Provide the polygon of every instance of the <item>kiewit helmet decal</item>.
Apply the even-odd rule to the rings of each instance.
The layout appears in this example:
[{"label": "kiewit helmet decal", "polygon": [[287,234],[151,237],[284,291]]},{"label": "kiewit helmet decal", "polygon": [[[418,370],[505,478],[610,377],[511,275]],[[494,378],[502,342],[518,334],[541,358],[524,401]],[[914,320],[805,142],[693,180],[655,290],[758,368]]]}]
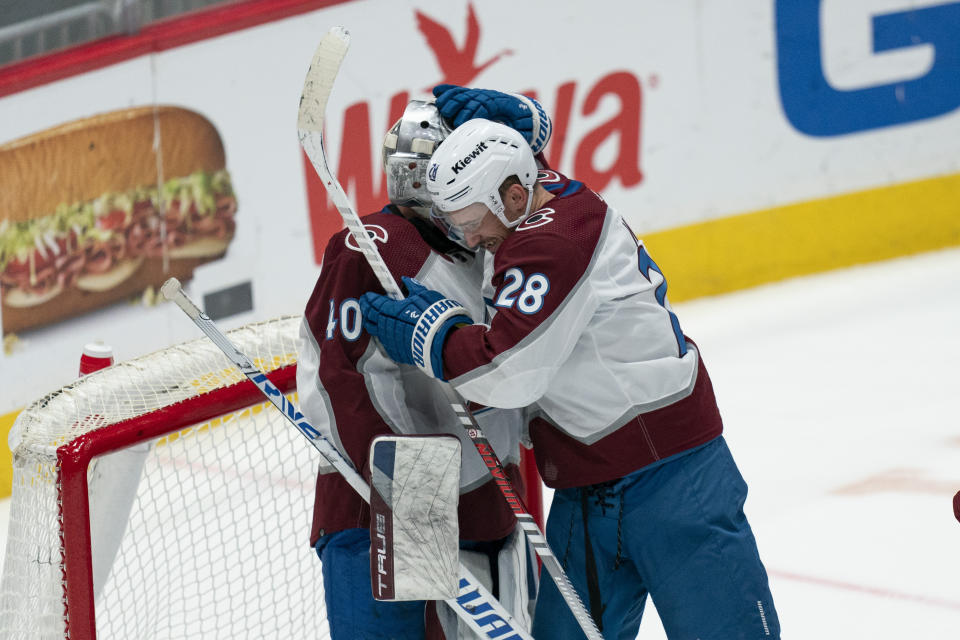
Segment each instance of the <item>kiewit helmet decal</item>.
[{"label": "kiewit helmet decal", "polygon": [[[528,215],[538,172],[533,153],[523,136],[508,126],[483,119],[474,119],[463,124],[451,133],[434,155],[428,178],[427,187],[435,209],[440,215],[458,210],[477,202],[483,203],[509,228],[515,227]],[[499,189],[503,181],[512,176],[516,176],[529,195],[524,215],[513,221],[507,221]]]}]

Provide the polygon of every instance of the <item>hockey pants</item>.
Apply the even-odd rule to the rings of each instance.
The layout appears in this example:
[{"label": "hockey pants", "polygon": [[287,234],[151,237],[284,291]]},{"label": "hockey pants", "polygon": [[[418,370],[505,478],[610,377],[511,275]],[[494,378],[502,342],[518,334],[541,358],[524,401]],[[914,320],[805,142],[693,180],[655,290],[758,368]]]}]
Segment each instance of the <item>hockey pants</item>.
[{"label": "hockey pants", "polygon": [[[611,483],[555,491],[547,525],[547,540],[607,640],[632,640],[636,638],[648,592],[652,598],[669,640],[724,640],[780,638],[779,623],[752,531],[742,509],[748,491],[722,436],[704,445],[661,461]],[[542,576],[533,627],[533,637],[554,640],[579,639],[584,637],[551,579]]]}]

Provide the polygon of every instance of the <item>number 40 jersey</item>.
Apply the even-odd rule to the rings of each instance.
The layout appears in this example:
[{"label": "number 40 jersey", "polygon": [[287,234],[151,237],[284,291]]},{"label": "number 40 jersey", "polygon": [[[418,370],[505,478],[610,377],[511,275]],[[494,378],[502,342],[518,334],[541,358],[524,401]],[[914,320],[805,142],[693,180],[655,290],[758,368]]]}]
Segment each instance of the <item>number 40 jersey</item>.
[{"label": "number 40 jersey", "polygon": [[[334,444],[362,475],[369,477],[369,447],[375,436],[387,434],[450,434],[462,439],[460,530],[462,538],[476,541],[501,539],[514,531],[515,519],[441,389],[414,366],[394,364],[363,329],[357,299],[367,291],[383,289],[353,238],[345,228],[331,238],[324,253],[322,270],[305,309],[301,332],[297,377],[301,409],[318,431]],[[477,321],[484,320],[485,309],[480,295],[483,269],[476,256],[449,242],[431,223],[419,219],[407,220],[391,205],[378,212],[363,217],[362,221],[393,277],[413,276],[426,285],[462,300]],[[340,475],[323,468],[318,475],[311,538],[311,546],[324,534],[369,524],[369,509]],[[519,410],[482,409],[474,414],[515,484],[519,482],[519,439],[524,417]]]},{"label": "number 40 jersey", "polygon": [[495,407],[524,407],[535,403],[538,410],[529,428],[540,472],[547,485],[556,488],[581,486],[617,479],[656,461],[707,442],[722,433],[722,424],[709,378],[695,344],[685,337],[666,297],[666,279],[623,219],[593,191],[552,171],[540,171],[538,182],[555,196],[520,224],[487,261],[487,275],[494,291],[487,302],[496,312],[489,325],[471,325],[452,332],[444,347],[445,377],[469,400]]}]

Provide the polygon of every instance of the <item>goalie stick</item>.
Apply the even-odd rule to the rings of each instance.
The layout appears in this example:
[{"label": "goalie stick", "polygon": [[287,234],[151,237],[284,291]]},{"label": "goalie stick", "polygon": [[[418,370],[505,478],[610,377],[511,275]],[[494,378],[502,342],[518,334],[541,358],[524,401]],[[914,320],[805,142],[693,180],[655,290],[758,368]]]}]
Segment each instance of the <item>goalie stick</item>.
[{"label": "goalie stick", "polygon": [[[342,219],[385,291],[391,298],[399,299],[404,297],[373,241],[367,233],[338,181],[329,169],[323,142],[323,124],[327,102],[340,65],[346,54],[350,40],[349,32],[342,27],[333,27],[321,40],[306,76],[298,114],[298,133],[301,144],[316,172],[323,182]],[[437,381],[501,491],[527,537],[588,640],[603,640],[602,636],[533,517],[530,515],[506,474],[498,457],[462,398],[450,384]]]},{"label": "goalie stick", "polygon": [[[175,302],[248,379],[252,381],[293,426],[297,428],[329,463],[339,472],[366,502],[370,503],[370,487],[364,479],[321,433],[314,428],[294,404],[290,402],[262,371],[223,334],[216,325],[186,294],[177,278],[169,278],[161,288],[164,297]],[[480,637],[502,640],[534,640],[531,636],[461,562],[459,569],[459,596],[443,601]]]}]

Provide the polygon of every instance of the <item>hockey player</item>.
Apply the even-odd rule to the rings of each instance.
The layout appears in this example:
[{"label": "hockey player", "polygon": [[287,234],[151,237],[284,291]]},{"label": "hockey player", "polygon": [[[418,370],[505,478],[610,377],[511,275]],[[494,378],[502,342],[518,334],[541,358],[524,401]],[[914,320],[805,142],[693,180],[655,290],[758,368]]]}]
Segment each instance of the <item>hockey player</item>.
[{"label": "hockey player", "polygon": [[[384,434],[452,433],[464,440],[461,471],[460,532],[464,546],[483,554],[483,566],[469,565],[476,575],[496,574],[524,542],[515,532],[515,520],[437,385],[411,367],[395,365],[362,330],[357,300],[366,290],[383,290],[351,236],[344,230],[331,237],[324,254],[321,273],[308,302],[301,327],[297,381],[302,409],[311,422],[369,479],[368,450],[373,437]],[[536,102],[522,96],[446,85],[436,88],[437,105],[414,100],[384,138],[383,157],[390,205],[361,219],[395,278],[408,275],[460,297],[479,322],[486,317],[480,293],[482,261],[472,252],[446,238],[429,220],[429,197],[425,189],[427,163],[432,152],[449,131],[438,111],[438,105],[453,122],[477,113],[505,120],[526,134],[538,152],[549,139],[550,122]],[[440,624],[432,618],[449,612],[429,609],[426,627],[424,602],[381,602],[371,597],[369,507],[339,474],[321,471],[318,476],[310,542],[322,560],[328,618],[333,640],[390,638],[398,639],[436,637]],[[518,432],[522,419],[519,411],[487,409],[476,416],[516,483],[520,483],[518,468]],[[493,592],[529,628],[531,593],[516,591],[504,576]]]},{"label": "hockey player", "polygon": [[[637,633],[647,594],[651,594],[669,638],[779,638],[779,623],[755,541],[742,509],[747,489],[721,434],[722,424],[711,383],[697,346],[685,336],[667,300],[665,277],[621,216],[586,186],[550,171],[539,172],[524,140],[507,126],[473,119],[453,132],[433,157],[427,177],[437,219],[489,254],[495,314],[489,324],[472,323],[460,305],[428,287],[408,280],[409,297],[398,302],[370,292],[360,300],[365,326],[398,362],[414,363],[430,376],[449,380],[466,399],[497,407],[523,407],[537,402],[539,413],[529,427],[539,470],[546,484],[556,489],[547,523],[547,538],[606,638],[633,638]],[[543,580],[532,635],[553,640],[583,637],[552,581]]]}]

